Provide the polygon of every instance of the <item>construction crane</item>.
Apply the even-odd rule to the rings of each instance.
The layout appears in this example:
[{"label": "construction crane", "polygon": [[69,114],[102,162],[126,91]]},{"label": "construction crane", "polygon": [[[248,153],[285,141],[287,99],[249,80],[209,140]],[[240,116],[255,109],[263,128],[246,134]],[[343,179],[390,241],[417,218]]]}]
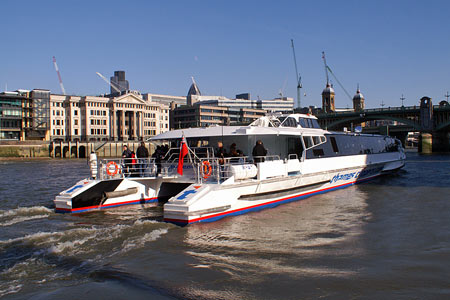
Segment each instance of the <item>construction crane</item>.
[{"label": "construction crane", "polygon": [[345,93],[349,98],[352,101],[353,98],[350,95],[341,83],[328,65],[327,66],[326,60],[325,53],[323,50],[322,54],[322,58],[324,62],[326,77],[327,81],[327,85],[329,85],[329,80],[328,71],[333,76],[336,81],[343,90]]},{"label": "construction crane", "polygon": [[107,78],[104,77],[101,73],[97,72],[95,73],[101,78],[108,84],[117,92],[120,94],[121,92],[119,88],[112,84],[112,82],[108,81]]},{"label": "construction crane", "polygon": [[293,52],[293,55],[295,67],[297,83],[297,107],[300,108],[301,106],[301,100],[300,98],[302,85],[301,82],[301,76],[299,76],[296,59],[294,44],[293,39],[291,39],[291,44]]},{"label": "construction crane", "polygon": [[65,95],[66,95],[65,88],[64,88],[61,76],[59,70],[56,60],[55,56],[53,56],[53,61],[56,72],[58,76],[60,87],[62,91],[62,94]]}]

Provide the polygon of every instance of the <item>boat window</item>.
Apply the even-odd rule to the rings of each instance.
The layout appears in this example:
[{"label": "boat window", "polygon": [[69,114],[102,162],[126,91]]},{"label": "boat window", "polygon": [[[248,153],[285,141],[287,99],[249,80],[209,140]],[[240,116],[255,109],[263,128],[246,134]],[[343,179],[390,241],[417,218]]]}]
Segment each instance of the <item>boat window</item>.
[{"label": "boat window", "polygon": [[304,136],[303,139],[304,139],[304,143],[306,148],[309,148],[313,146],[313,142],[311,136]]},{"label": "boat window", "polygon": [[317,120],[315,119],[310,119],[312,123],[313,128],[319,128],[319,129],[321,128]]},{"label": "boat window", "polygon": [[287,118],[283,116],[279,116],[278,119],[281,125],[282,122],[283,124],[283,121]]},{"label": "boat window", "polygon": [[324,142],[325,144],[326,140],[325,136],[320,136],[320,139],[323,144]]},{"label": "boat window", "polygon": [[304,118],[299,118],[299,123],[301,127],[306,128],[307,128],[307,126]]},{"label": "boat window", "polygon": [[310,128],[311,126],[309,121],[310,120],[306,118],[304,119],[305,125],[306,128]]},{"label": "boat window", "polygon": [[314,145],[317,145],[321,143],[319,136],[313,136],[312,139],[313,137],[313,141]]},{"label": "boat window", "polygon": [[297,123],[295,119],[291,117],[289,117],[282,123],[283,127],[297,127]]},{"label": "boat window", "polygon": [[330,137],[330,139],[332,146],[334,152],[338,153],[339,151],[338,145],[337,145],[335,137]]}]

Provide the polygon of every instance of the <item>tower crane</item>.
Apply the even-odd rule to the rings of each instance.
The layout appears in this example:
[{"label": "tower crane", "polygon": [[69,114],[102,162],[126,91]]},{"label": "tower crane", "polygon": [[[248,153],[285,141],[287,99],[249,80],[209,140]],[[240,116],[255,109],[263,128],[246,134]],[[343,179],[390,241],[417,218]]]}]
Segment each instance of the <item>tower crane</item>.
[{"label": "tower crane", "polygon": [[104,77],[101,73],[97,72],[95,73],[101,78],[108,84],[117,92],[120,94],[121,93],[120,89],[116,87],[116,86],[111,83],[113,82],[108,81],[107,78]]},{"label": "tower crane", "polygon": [[64,87],[63,84],[61,76],[59,70],[56,60],[55,56],[53,56],[53,62],[56,72],[58,76],[60,87],[63,94],[64,95],[66,95],[66,92]]},{"label": "tower crane", "polygon": [[301,77],[298,72],[296,58],[294,44],[293,39],[291,39],[291,44],[293,52],[294,63],[295,67],[297,83],[297,107],[300,108],[301,106],[301,100],[300,98],[302,85],[301,82]]},{"label": "tower crane", "polygon": [[339,85],[343,90],[345,93],[349,98],[352,101],[353,98],[350,95],[341,83],[328,65],[327,65],[325,56],[325,52],[323,50],[322,54],[322,58],[324,62],[326,76],[327,82],[327,86],[329,83],[328,71],[332,75]]}]

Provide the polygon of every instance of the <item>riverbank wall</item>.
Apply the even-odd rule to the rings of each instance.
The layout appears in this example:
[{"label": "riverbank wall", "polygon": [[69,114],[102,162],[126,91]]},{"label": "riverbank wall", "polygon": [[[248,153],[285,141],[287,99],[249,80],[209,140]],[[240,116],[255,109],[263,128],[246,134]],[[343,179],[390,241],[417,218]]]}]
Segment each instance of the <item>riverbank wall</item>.
[{"label": "riverbank wall", "polygon": [[[29,141],[0,141],[0,157],[5,158],[86,158],[91,152],[95,152],[97,156],[106,158],[121,157],[123,150],[123,146],[127,145],[130,150],[136,152],[141,142],[128,141],[120,142],[51,142]],[[149,143],[145,143],[150,154],[154,153],[155,146]]]}]

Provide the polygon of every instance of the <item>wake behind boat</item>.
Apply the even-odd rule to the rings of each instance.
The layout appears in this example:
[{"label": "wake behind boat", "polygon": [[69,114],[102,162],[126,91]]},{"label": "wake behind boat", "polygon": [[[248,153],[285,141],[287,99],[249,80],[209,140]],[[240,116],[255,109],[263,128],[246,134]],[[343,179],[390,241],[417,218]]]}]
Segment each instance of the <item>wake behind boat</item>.
[{"label": "wake behind boat", "polygon": [[[55,198],[56,211],[75,213],[129,204],[155,203],[165,201],[163,212],[165,221],[183,225],[196,222],[211,222],[222,218],[278,205],[347,186],[399,169],[404,166],[405,154],[399,140],[386,136],[344,132],[332,132],[321,129],[314,116],[301,114],[279,114],[260,118],[248,126],[218,126],[170,131],[151,138],[152,142],[172,146],[163,153],[164,157],[141,160],[134,163],[121,160],[100,160],[99,164],[94,156],[91,160],[91,178],[82,180],[69,189],[62,192]],[[215,148],[219,144],[231,146],[229,151]]]}]

